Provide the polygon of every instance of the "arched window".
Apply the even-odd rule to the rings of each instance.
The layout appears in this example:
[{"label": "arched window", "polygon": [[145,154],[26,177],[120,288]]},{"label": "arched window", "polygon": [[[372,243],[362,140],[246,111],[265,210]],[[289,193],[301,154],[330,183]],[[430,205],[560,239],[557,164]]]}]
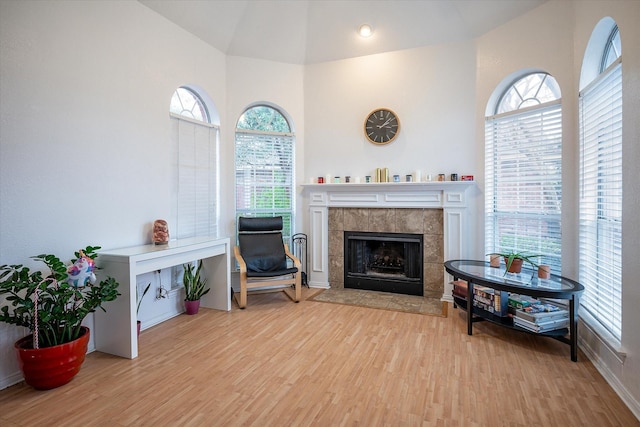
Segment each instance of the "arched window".
[{"label": "arched window", "polygon": [[171,99],[170,106],[170,112],[181,116],[202,122],[210,123],[210,118],[206,106],[198,94],[194,91],[185,87],[179,87],[174,93]]},{"label": "arched window", "polygon": [[620,344],[622,333],[622,140],[623,125],[622,118],[622,63],[620,34],[617,26],[611,18],[605,18],[598,23],[592,34],[583,59],[579,96],[580,144],[579,191],[579,280],[585,287],[585,292],[581,300],[583,318],[600,332],[604,327],[604,337],[612,336],[614,344]]},{"label": "arched window", "polygon": [[210,123],[209,110],[204,101],[206,94],[200,95],[194,88],[180,87],[173,94],[169,107],[172,131],[172,139],[174,158],[174,203],[175,229],[171,230],[171,238],[182,238],[201,236],[215,236],[218,232],[218,150],[219,127]]},{"label": "arched window", "polygon": [[544,103],[551,102],[560,98],[560,89],[555,79],[546,73],[531,73],[519,79],[510,86],[501,96],[495,111],[496,114],[506,113],[522,109],[527,107],[538,106]]},{"label": "arched window", "polygon": [[602,59],[600,67],[600,73],[604,72],[609,66],[621,56],[621,43],[619,30],[616,24],[611,31],[606,43],[604,51],[602,55]]},{"label": "arched window", "polygon": [[294,201],[294,136],[288,121],[279,110],[268,105],[256,105],[246,110],[239,119],[236,126],[235,149],[236,197],[236,216],[283,216],[284,227],[283,236],[288,240],[293,233],[295,199]]},{"label": "arched window", "polygon": [[562,155],[562,119],[559,87],[555,79],[547,73],[537,72],[522,76],[512,83],[497,97],[498,101],[493,109],[495,114],[486,117],[485,133],[485,247],[486,253],[516,251],[531,255],[542,255],[537,261],[551,266],[552,270],[559,274],[561,270],[561,247]]}]

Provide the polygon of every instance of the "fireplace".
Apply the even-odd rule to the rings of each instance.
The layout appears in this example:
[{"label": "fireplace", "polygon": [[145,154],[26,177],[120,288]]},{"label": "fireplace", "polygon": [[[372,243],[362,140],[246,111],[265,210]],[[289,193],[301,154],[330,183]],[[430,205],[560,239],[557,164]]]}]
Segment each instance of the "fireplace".
[{"label": "fireplace", "polygon": [[344,287],[395,293],[423,296],[423,235],[419,234],[360,232],[344,231]]},{"label": "fireplace", "polygon": [[309,203],[309,286],[319,288],[343,288],[345,279],[344,264],[344,231],[388,233],[411,233],[423,235],[423,297],[440,297],[444,300],[451,301],[452,286],[448,283],[450,279],[443,267],[444,260],[468,258],[468,249],[475,246],[474,236],[468,235],[467,200],[466,192],[476,184],[472,181],[448,181],[444,182],[304,184],[303,188]]}]

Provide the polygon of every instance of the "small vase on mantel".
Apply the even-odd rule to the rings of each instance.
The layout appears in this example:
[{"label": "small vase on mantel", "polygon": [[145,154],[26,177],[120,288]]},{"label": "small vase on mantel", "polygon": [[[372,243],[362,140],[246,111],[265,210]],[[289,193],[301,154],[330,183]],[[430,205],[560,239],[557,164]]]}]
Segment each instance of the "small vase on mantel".
[{"label": "small vase on mantel", "polygon": [[195,300],[191,301],[189,300],[185,300],[185,313],[189,315],[194,315],[198,313],[200,304],[200,300]]}]

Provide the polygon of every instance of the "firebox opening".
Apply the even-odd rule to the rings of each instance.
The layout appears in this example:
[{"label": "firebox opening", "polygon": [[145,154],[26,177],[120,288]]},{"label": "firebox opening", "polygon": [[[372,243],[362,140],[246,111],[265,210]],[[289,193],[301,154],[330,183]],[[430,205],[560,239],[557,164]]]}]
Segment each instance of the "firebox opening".
[{"label": "firebox opening", "polygon": [[345,249],[345,274],[344,287],[404,294],[423,296],[423,236],[419,234],[356,232],[345,231],[344,235]]}]

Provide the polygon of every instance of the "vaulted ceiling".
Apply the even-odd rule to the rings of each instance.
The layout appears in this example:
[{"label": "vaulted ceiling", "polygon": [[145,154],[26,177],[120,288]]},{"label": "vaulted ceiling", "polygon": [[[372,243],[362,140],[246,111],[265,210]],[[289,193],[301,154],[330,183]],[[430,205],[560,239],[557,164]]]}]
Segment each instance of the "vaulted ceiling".
[{"label": "vaulted ceiling", "polygon": [[[310,64],[430,45],[473,39],[542,4],[546,0],[296,0],[139,0],[140,2],[227,55],[248,57],[297,64]],[[373,36],[365,39],[357,36],[356,29],[366,22],[374,28]]]}]

